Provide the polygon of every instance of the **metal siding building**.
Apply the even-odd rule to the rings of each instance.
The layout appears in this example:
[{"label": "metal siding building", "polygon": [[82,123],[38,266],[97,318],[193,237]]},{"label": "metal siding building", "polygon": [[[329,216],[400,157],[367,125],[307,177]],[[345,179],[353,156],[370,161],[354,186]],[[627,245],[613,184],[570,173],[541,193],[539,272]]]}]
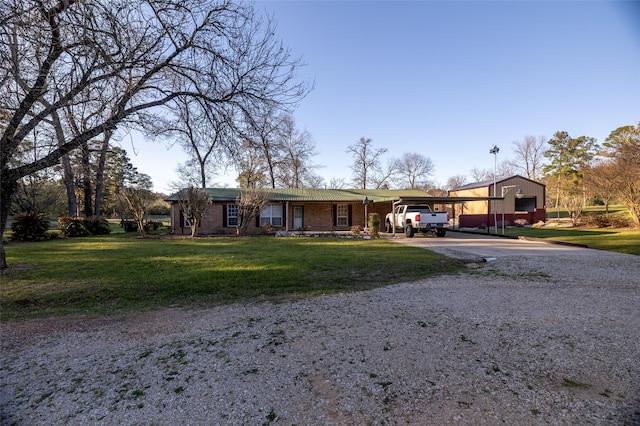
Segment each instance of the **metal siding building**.
[{"label": "metal siding building", "polygon": [[[459,219],[459,227],[473,227],[494,226],[502,221],[503,213],[505,225],[512,225],[519,219],[531,224],[541,221],[545,221],[546,217],[545,203],[546,193],[546,186],[541,183],[516,175],[506,178],[496,179],[495,196],[505,198],[498,200],[470,201],[456,205],[456,215]],[[488,181],[469,184],[449,191],[449,197],[494,197],[494,180]]]}]

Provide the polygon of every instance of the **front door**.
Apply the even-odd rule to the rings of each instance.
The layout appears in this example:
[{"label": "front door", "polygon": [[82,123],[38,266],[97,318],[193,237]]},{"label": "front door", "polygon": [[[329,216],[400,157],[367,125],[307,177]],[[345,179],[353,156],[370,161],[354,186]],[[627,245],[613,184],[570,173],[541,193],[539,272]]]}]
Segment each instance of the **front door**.
[{"label": "front door", "polygon": [[295,230],[299,230],[303,229],[304,225],[303,220],[303,206],[294,206],[293,209],[293,227]]}]

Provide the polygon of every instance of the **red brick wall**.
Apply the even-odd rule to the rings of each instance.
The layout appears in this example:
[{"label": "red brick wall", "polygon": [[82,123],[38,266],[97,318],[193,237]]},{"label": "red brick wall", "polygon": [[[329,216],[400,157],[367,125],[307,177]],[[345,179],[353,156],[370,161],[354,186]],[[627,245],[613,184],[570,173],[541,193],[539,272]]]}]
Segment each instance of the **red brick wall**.
[{"label": "red brick wall", "polygon": [[[348,231],[355,225],[365,226],[364,206],[361,202],[343,203],[320,202],[298,203],[290,202],[284,218],[290,231],[296,231],[293,227],[293,206],[304,206],[304,230],[315,232]],[[227,227],[223,220],[223,210],[225,203],[213,203],[203,218],[198,234],[202,235],[213,234],[236,234],[236,227]],[[351,204],[351,223],[347,226],[334,226],[333,209],[336,204]],[[382,223],[387,213],[391,212],[392,206],[391,202],[373,202],[368,205],[366,213],[378,213]],[[191,232],[189,227],[180,227],[178,203],[172,203],[171,211],[172,225],[172,232],[178,234],[182,233],[187,234]],[[254,218],[249,226],[248,234],[266,234],[266,229],[262,227],[256,227]],[[286,226],[272,227],[272,231],[285,230]]]}]

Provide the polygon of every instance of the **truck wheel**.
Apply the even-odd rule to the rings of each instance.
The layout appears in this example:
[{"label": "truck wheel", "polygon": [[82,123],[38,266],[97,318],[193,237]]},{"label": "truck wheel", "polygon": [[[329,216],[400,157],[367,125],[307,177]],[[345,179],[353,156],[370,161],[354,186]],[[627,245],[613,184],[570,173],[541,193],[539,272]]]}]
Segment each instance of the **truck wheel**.
[{"label": "truck wheel", "polygon": [[386,233],[391,233],[393,232],[393,228],[391,226],[390,222],[387,221],[385,225],[386,229]]},{"label": "truck wheel", "polygon": [[437,229],[436,232],[436,236],[439,237],[444,237],[446,234],[446,230],[444,229]]},{"label": "truck wheel", "polygon": [[415,230],[411,225],[407,225],[405,230],[405,234],[407,238],[413,238],[414,234],[415,234]]}]

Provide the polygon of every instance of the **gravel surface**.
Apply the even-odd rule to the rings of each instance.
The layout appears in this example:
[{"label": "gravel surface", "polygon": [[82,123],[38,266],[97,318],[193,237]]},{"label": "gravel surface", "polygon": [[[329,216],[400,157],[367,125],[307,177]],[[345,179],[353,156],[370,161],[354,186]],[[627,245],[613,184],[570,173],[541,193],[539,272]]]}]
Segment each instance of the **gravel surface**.
[{"label": "gravel surface", "polygon": [[360,292],[285,301],[228,305],[196,310],[176,308],[96,319],[54,318],[2,324],[2,358],[0,366],[0,423],[26,425],[90,424],[109,425],[261,425],[504,424],[585,424],[640,425],[640,259],[636,256],[593,251],[584,256],[566,257],[556,256],[518,257],[470,266],[468,273],[433,278]]}]

